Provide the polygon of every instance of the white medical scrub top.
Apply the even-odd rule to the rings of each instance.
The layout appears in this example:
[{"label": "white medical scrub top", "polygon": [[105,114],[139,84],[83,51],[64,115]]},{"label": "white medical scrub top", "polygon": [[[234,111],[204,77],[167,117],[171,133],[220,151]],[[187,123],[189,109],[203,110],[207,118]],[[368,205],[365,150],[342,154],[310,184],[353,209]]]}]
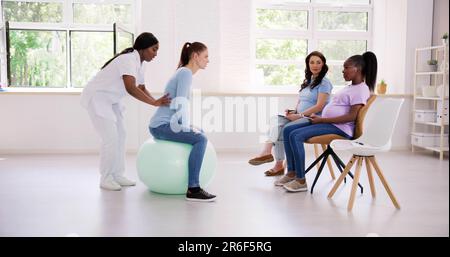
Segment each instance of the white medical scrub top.
[{"label": "white medical scrub top", "polygon": [[121,103],[121,99],[127,95],[122,75],[128,75],[133,76],[136,80],[136,85],[144,84],[143,66],[143,62],[141,63],[138,51],[135,50],[132,52],[120,55],[111,62],[104,68],[99,71],[93,78],[91,78],[85,87],[81,95],[81,104],[84,108],[88,108],[93,111],[97,115],[110,120],[117,121],[117,120],[112,107],[115,103],[119,105],[121,112],[123,112],[124,107]]}]

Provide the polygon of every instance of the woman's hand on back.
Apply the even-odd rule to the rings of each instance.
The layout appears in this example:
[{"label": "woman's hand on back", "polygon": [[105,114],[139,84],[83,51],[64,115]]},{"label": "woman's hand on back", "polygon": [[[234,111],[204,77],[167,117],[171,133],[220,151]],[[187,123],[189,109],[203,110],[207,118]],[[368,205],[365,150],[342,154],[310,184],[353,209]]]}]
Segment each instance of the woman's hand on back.
[{"label": "woman's hand on back", "polygon": [[152,105],[157,106],[162,106],[169,105],[171,101],[171,100],[168,93],[166,94],[160,98],[154,101]]}]

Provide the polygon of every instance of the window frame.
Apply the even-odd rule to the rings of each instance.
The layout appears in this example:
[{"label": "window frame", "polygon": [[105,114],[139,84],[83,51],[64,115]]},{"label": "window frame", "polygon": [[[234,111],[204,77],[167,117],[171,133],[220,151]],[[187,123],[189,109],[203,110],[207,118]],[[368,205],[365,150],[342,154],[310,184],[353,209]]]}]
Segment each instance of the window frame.
[{"label": "window frame", "polygon": [[[67,83],[71,86],[66,88],[82,88],[84,87],[76,86],[73,84],[72,83],[72,75],[73,71],[72,60],[73,62],[72,55],[72,36],[75,31],[75,33],[80,32],[92,32],[109,33],[113,33],[114,35],[114,31],[109,30],[101,30],[78,29],[74,29],[67,31],[69,32],[68,36],[69,40],[69,45],[67,46],[71,48],[68,51],[69,58],[68,59],[69,64],[68,65],[68,77],[70,77],[70,79]],[[111,57],[115,55],[114,50],[114,41],[113,43],[113,47],[110,51],[114,54]]]},{"label": "window frame", "polygon": [[113,25],[113,43],[114,55],[118,54],[121,49],[118,49],[118,43],[119,35],[118,37],[119,31],[124,32],[130,34],[131,34],[132,42],[134,42],[135,38],[135,34],[124,25],[117,22],[116,21]]},{"label": "window frame", "polygon": [[[310,2],[302,3],[292,2],[276,3],[272,0],[254,0],[253,11],[253,25],[254,37],[252,49],[252,70],[256,70],[256,65],[267,64],[275,64],[304,65],[304,60],[300,61],[282,60],[261,60],[256,58],[256,41],[259,39],[283,39],[306,40],[307,44],[307,54],[317,49],[321,40],[363,40],[367,42],[366,46],[368,51],[373,48],[373,0],[369,0],[369,4],[339,4],[319,3],[315,0],[310,0]],[[256,23],[257,19],[257,9],[275,9],[308,11],[307,26],[307,30],[287,30],[265,29],[258,29]],[[319,24],[318,17],[318,11],[349,12],[367,12],[367,31],[349,31],[319,30],[318,27]],[[261,84],[256,86],[259,90],[264,91],[292,92],[294,90],[298,90],[298,85],[271,85]],[[342,65],[344,61],[327,59],[327,64],[330,66]],[[335,85],[335,88],[343,87],[345,85]],[[299,80],[298,84],[302,83]]]},{"label": "window frame", "polygon": [[0,1],[0,9],[2,12],[0,15],[0,91],[2,86],[8,86],[7,73],[8,75],[7,68],[7,63],[6,58],[7,60],[6,45],[6,25],[4,21],[3,20],[3,1]]},{"label": "window frame", "polygon": [[[67,33],[66,42],[66,71],[67,75],[66,84],[57,88],[65,88],[69,89],[80,88],[72,85],[71,32],[87,31],[88,32],[107,32],[114,33],[114,24],[79,24],[73,22],[73,13],[74,11],[73,4],[130,4],[130,17],[135,17],[137,3],[136,0],[109,0],[105,1],[97,0],[4,0],[1,2],[27,2],[50,3],[62,3],[62,22],[58,23],[38,22],[15,22],[3,21],[3,5],[0,4],[2,26],[5,28],[5,40],[0,47],[5,48],[5,53],[0,57],[6,59],[6,71],[2,68],[1,78],[6,77],[5,85],[10,88],[10,75],[11,77],[9,66],[10,61],[9,30],[28,30],[51,31],[64,31]],[[20,88],[33,88],[33,85],[21,85]],[[133,20],[129,26],[136,27],[135,21]],[[113,48],[110,52],[114,53],[114,42],[112,42]],[[121,28],[127,28],[127,25],[121,25]],[[127,31],[133,31],[135,30],[129,29]]]}]

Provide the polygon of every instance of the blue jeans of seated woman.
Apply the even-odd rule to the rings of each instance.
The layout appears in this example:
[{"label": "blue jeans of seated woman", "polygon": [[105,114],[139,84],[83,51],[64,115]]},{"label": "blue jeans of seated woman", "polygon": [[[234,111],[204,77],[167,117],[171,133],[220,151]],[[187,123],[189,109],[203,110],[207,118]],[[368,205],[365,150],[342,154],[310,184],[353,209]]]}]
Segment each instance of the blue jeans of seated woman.
[{"label": "blue jeans of seated woman", "polygon": [[188,187],[200,187],[199,180],[200,171],[207,145],[207,139],[203,132],[204,131],[194,131],[192,128],[188,131],[182,130],[179,132],[175,132],[171,129],[170,124],[165,124],[155,128],[150,128],[150,132],[155,139],[165,140],[189,144],[193,146],[189,156],[188,165]]},{"label": "blue jeans of seated woman", "polygon": [[288,172],[295,171],[296,173],[296,178],[305,178],[305,157],[304,142],[313,137],[328,134],[336,134],[341,136],[345,138],[352,139],[347,134],[335,126],[331,124],[327,123],[315,124],[311,125],[303,123],[288,127],[284,128],[283,132],[284,140],[284,144],[288,168]]}]

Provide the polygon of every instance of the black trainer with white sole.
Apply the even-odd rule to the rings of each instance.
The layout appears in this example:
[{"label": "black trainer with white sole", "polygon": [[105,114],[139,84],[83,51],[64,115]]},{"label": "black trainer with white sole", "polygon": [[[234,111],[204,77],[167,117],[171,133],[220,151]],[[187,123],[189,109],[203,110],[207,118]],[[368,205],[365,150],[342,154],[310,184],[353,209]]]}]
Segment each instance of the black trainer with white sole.
[{"label": "black trainer with white sole", "polygon": [[188,190],[186,194],[186,200],[191,201],[207,202],[214,201],[216,197],[215,195],[210,194],[202,189],[199,190],[199,191],[195,193]]}]

